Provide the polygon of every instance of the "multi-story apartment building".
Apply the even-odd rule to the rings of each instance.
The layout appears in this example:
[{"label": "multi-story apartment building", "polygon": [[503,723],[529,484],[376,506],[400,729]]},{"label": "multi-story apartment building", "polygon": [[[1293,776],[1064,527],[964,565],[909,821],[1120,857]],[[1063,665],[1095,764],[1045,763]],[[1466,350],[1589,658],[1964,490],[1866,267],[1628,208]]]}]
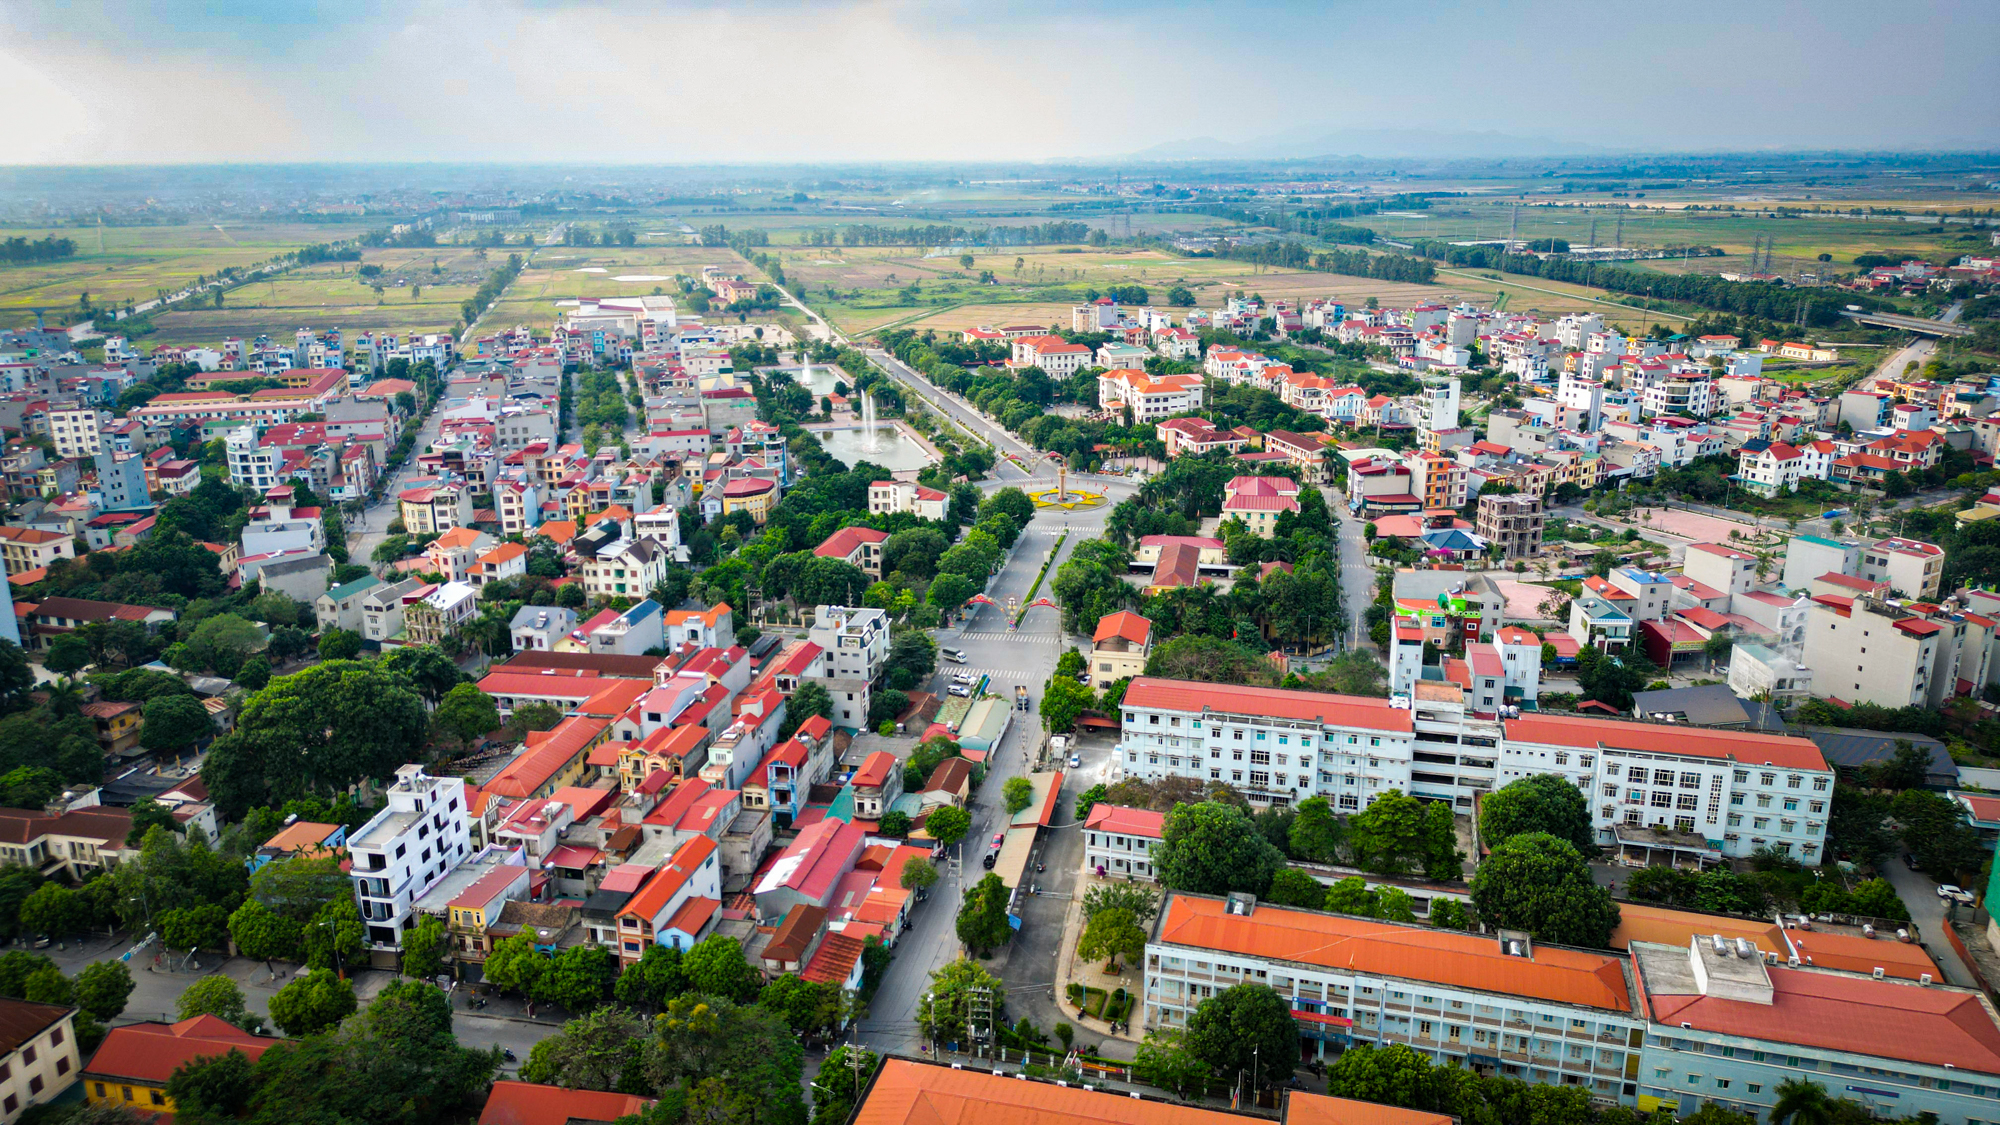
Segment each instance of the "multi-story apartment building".
[{"label": "multi-story apartment building", "polygon": [[1858,577],[1875,582],[1887,582],[1896,596],[1933,600],[1939,596],[1945,555],[1941,547],[1924,541],[1891,536],[1868,546],[1862,553]]},{"label": "multi-story apartment building", "polygon": [[1532,558],[1542,551],[1544,518],[1542,498],[1538,495],[1524,494],[1479,496],[1475,520],[1475,534],[1502,548],[1504,559]]},{"label": "multi-story apartment building", "polygon": [[387,805],[347,840],[356,899],[371,949],[392,952],[413,918],[412,903],[438,884],[471,851],[464,779],[431,777],[417,764],[398,767],[395,782],[386,792]]},{"label": "multi-story apartment building", "polygon": [[93,457],[105,450],[99,411],[90,405],[49,409],[48,416],[50,431],[59,459]]},{"label": "multi-story apartment building", "polygon": [[1100,402],[1105,409],[1130,408],[1135,422],[1149,422],[1201,408],[1204,386],[1200,375],[1174,375],[1150,376],[1142,370],[1120,369],[1105,372],[1099,376]]},{"label": "multi-story apartment building", "polygon": [[1535,944],[1524,934],[1480,935],[1260,904],[1247,896],[1218,897],[1170,892],[1146,944],[1142,1020],[1147,1028],[1183,1028],[1200,1002],[1236,984],[1267,984],[1291,1007],[1303,1047],[1324,1058],[1327,1044],[1405,1045],[1442,1064],[1513,1077],[1532,1084],[1581,1086],[1600,1104],[1635,1105],[1647,1022],[1634,1004],[1635,987],[1621,955]]},{"label": "multi-story apartment building", "polygon": [[1822,593],[1808,606],[1805,651],[1807,664],[1813,668],[1813,691],[1851,703],[1867,702],[1890,708],[1940,705],[1952,682],[1936,675],[1944,625],[1913,614],[1905,607],[1866,594],[1855,597]]},{"label": "multi-story apartment building", "polygon": [[399,512],[409,535],[439,534],[471,523],[473,516],[470,489],[458,484],[442,484],[405,490],[399,494]]},{"label": "multi-story apartment building", "polygon": [[10,576],[44,568],[57,558],[76,558],[75,537],[57,532],[26,527],[0,526],[0,561],[4,561],[6,573]]}]

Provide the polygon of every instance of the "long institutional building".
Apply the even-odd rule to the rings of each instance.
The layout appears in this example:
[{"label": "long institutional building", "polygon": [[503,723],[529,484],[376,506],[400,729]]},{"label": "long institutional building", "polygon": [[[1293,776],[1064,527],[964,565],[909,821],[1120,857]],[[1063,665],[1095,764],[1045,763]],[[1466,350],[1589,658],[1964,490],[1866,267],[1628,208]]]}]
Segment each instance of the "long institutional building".
[{"label": "long institutional building", "polygon": [[1442,1063],[1538,1083],[1582,1086],[1599,1102],[1687,1113],[1710,1101],[1763,1118],[1785,1078],[1805,1077],[1884,1116],[1903,1118],[1928,1110],[1945,1122],[2000,1123],[2000,1015],[1981,991],[1892,976],[1806,966],[1743,939],[1693,933],[1685,945],[1631,941],[1622,953],[1536,945],[1522,934],[1481,935],[1258,903],[1247,895],[1221,898],[1172,892],[1163,905],[1146,949],[1143,1026],[1181,1028],[1201,1001],[1239,983],[1265,984],[1289,1001],[1307,1057],[1327,1054],[1327,1044],[1405,1044]]},{"label": "long institutional building", "polygon": [[[1227,782],[1255,803],[1287,805],[1319,794],[1343,812],[1357,811],[1381,794],[1394,789],[1470,811],[1474,798],[1524,776],[1552,773],[1567,777],[1586,793],[1602,842],[1635,857],[1714,862],[1771,847],[1813,866],[1823,861],[1834,774],[1813,742],[1797,737],[1617,720],[1475,709],[1458,683],[1420,680],[1410,696],[1385,699],[1140,677],[1132,681],[1123,699],[1120,765],[1126,775],[1154,779],[1173,776]],[[1472,693],[1479,693],[1479,668],[1472,668]]]},{"label": "long institutional building", "polygon": [[[1268,984],[1292,1005],[1306,1056],[1327,1054],[1326,1044],[1405,1043],[1437,1060],[1539,1083],[1583,1086],[1600,1102],[1687,1113],[1710,1101],[1763,1116],[1785,1077],[1805,1076],[1888,1117],[1934,1111],[1942,1120],[2000,1125],[2000,1016],[1983,992],[1947,986],[1900,941],[1777,929],[1752,933],[1741,920],[1636,907],[1612,940],[1620,952],[1536,945],[1524,935],[1487,936],[1176,892],[1165,901],[1146,950],[1144,1026],[1180,1028],[1201,1001],[1237,983]],[[1141,678],[1124,695],[1121,766],[1129,775],[1228,781],[1260,804],[1292,803],[1316,794],[1351,812],[1392,788],[1465,807],[1475,795],[1531,773],[1559,773],[1586,791],[1605,842],[1643,858],[1714,861],[1771,846],[1820,863],[1833,774],[1813,743],[1798,738],[1623,721],[1475,711],[1431,680],[1400,701]]]}]

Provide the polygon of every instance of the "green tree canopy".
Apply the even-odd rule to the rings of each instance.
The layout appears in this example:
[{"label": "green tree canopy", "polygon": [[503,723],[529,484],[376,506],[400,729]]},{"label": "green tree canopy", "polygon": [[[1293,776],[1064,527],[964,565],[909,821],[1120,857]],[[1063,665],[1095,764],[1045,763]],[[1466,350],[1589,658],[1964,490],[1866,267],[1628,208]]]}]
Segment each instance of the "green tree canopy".
[{"label": "green tree canopy", "polygon": [[315,793],[337,792],[362,779],[388,777],[402,764],[420,758],[429,723],[421,698],[383,660],[380,664],[349,661],[324,662],[275,680],[246,704],[234,731],[218,740],[203,765],[202,775],[219,807],[228,815],[240,817],[248,808]]},{"label": "green tree canopy", "polygon": [[1491,851],[1472,878],[1472,902],[1481,920],[1493,926],[1528,931],[1537,941],[1606,949],[1620,914],[1608,891],[1594,882],[1584,857],[1567,841],[1547,833],[1537,832],[1515,836]]},{"label": "green tree canopy", "polygon": [[1536,774],[1510,782],[1481,801],[1479,828],[1485,847],[1495,847],[1516,835],[1542,831],[1568,841],[1587,857],[1598,854],[1591,815],[1584,794],[1568,778],[1553,774]]},{"label": "green tree canopy", "polygon": [[1185,1042],[1193,1055],[1220,1076],[1245,1075],[1259,1088],[1284,1085],[1298,1061],[1298,1029],[1288,1004],[1266,985],[1242,984],[1230,987],[1203,1001],[1188,1020]]},{"label": "green tree canopy", "polygon": [[1235,806],[1213,801],[1176,806],[1166,817],[1161,844],[1154,849],[1154,862],[1162,887],[1196,893],[1221,894],[1242,890],[1262,897],[1285,858],[1259,831],[1249,816]]}]

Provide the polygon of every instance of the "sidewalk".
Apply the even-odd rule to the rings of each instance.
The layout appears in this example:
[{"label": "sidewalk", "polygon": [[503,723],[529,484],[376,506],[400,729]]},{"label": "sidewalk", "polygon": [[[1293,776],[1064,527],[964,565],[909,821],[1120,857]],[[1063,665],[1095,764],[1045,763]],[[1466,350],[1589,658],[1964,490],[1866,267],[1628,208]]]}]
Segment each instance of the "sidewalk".
[{"label": "sidewalk", "polygon": [[1138,967],[1122,963],[1118,974],[1105,973],[1103,962],[1077,963],[1076,948],[1083,931],[1082,909],[1084,896],[1095,887],[1123,881],[1099,877],[1084,868],[1079,870],[1065,917],[1063,935],[1057,958],[1054,992],[1065,1019],[1077,1028],[1079,1040],[1086,1029],[1102,1037],[1103,1046],[1099,1053],[1107,1057],[1132,1058],[1144,1036],[1144,1027],[1132,1018],[1141,1014],[1140,1003],[1135,1003],[1122,1031],[1113,1034],[1104,1020],[1080,1012],[1067,993],[1072,982],[1104,990],[1107,997],[1121,987],[1136,998],[1143,998],[1143,982]]}]

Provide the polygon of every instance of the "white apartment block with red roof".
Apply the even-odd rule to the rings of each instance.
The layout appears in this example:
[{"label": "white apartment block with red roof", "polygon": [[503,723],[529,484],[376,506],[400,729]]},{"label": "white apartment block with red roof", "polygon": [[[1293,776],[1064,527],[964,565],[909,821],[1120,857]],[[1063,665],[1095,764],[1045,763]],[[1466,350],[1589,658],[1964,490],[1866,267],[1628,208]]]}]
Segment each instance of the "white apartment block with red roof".
[{"label": "white apartment block with red roof", "polygon": [[[1559,717],[1530,712],[1507,718],[1480,717],[1452,684],[1425,680],[1414,694],[1391,700],[1139,677],[1127,688],[1118,754],[1124,774],[1152,779],[1171,776],[1229,783],[1256,805],[1292,805],[1309,796],[1327,796],[1338,811],[1353,813],[1390,788],[1469,809],[1475,796],[1527,775],[1552,773],[1567,777],[1592,798],[1594,821],[1607,845],[1617,845],[1620,830],[1636,829],[1634,849],[1661,848],[1650,829],[1690,827],[1681,859],[1712,863],[1772,845],[1812,865],[1824,861],[1824,833],[1833,774],[1816,747],[1807,739],[1621,720]],[[1493,677],[1508,682],[1527,673],[1507,666],[1504,644]]]},{"label": "white apartment block with red roof", "polygon": [[1200,355],[1201,347],[1199,338],[1195,333],[1184,327],[1167,327],[1156,330],[1152,336],[1153,347],[1161,356],[1171,359],[1190,359]]},{"label": "white apartment block with red roof", "polygon": [[1069,343],[1057,335],[1025,336],[1014,340],[1011,349],[1011,365],[1017,368],[1038,367],[1052,378],[1061,379],[1080,371],[1091,362],[1092,353],[1089,347]]}]

